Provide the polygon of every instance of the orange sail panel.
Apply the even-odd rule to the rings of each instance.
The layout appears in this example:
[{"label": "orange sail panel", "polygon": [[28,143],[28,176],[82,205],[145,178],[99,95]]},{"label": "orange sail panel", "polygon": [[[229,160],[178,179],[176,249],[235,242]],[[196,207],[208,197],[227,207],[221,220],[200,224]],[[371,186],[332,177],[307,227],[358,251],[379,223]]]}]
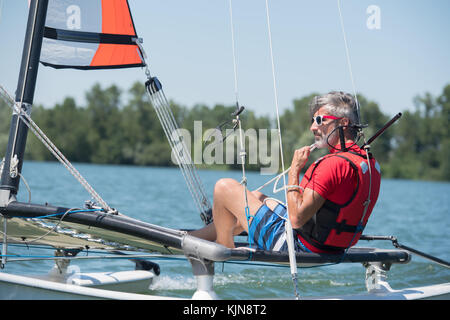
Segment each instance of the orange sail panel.
[{"label": "orange sail panel", "polygon": [[135,35],[135,32],[131,16],[127,2],[122,0],[102,0],[102,33],[118,34]]},{"label": "orange sail panel", "polygon": [[41,55],[41,61],[44,65],[56,68],[97,69],[140,67],[145,65],[137,40],[138,39],[127,0],[50,0],[48,8]]},{"label": "orange sail panel", "polygon": [[123,45],[119,44],[100,44],[92,60],[90,65],[93,67],[98,66],[105,66],[109,65],[114,66],[130,64],[139,64],[142,62],[137,49],[136,46]]}]

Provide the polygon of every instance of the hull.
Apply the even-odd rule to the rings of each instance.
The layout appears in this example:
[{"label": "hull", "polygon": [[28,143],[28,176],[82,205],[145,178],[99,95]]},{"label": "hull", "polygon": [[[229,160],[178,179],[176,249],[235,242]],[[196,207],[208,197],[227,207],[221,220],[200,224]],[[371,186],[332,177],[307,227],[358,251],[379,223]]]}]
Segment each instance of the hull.
[{"label": "hull", "polygon": [[[24,276],[4,273],[0,273],[0,298],[3,300],[111,300],[178,300],[178,298],[140,294],[111,290],[129,287],[133,287],[133,282],[129,282],[124,286],[118,282],[116,288],[111,284],[100,285],[96,288],[87,286],[63,283],[40,279]],[[450,283],[441,284],[397,290],[392,289],[387,282],[380,281],[379,288],[366,293],[336,296],[318,297],[304,297],[299,299],[312,300],[446,300],[450,299]],[[205,300],[205,295],[201,297]]]},{"label": "hull", "polygon": [[[129,280],[116,281],[115,285],[110,282],[102,284],[93,282],[98,286],[96,287],[63,283],[42,279],[5,273],[0,273],[0,299],[5,300],[97,300],[156,300],[169,299],[165,297],[147,295],[111,290],[112,288],[117,289],[123,289],[131,287],[137,283]],[[105,287],[101,290],[99,287]],[[80,275],[80,279],[84,278]],[[92,276],[95,274],[89,274]]]},{"label": "hull", "polygon": [[320,297],[310,298],[313,300],[446,300],[450,299],[450,283],[446,283],[434,285],[408,288],[397,290],[392,289],[388,283],[384,281],[380,281],[380,288],[372,290],[368,292],[360,294],[338,296]]}]

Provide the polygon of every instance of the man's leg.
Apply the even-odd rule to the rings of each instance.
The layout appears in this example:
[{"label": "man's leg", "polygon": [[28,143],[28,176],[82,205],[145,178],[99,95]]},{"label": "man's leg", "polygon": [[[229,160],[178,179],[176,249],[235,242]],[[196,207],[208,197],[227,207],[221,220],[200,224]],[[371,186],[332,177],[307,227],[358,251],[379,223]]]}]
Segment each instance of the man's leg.
[{"label": "man's leg", "polygon": [[[216,241],[217,237],[215,224],[213,219],[213,222],[207,225],[200,229],[190,231],[189,234],[210,241]],[[267,198],[268,197],[259,191],[252,191],[253,196],[260,201],[263,202],[265,198]],[[234,233],[234,235],[236,235],[240,234],[243,230],[236,229]],[[272,205],[270,199],[267,204],[267,205],[275,207],[276,203]],[[241,184],[240,186],[242,195],[243,197],[243,188]]]},{"label": "man's leg", "polygon": [[278,204],[279,202],[276,201],[271,199],[267,199],[268,197],[268,196],[260,192],[255,190],[256,191],[252,191],[252,194],[258,199],[262,202],[264,203],[273,211]]},{"label": "man's leg", "polygon": [[[233,236],[239,234],[243,231],[248,232],[247,218],[245,212],[245,205],[244,188],[238,181],[231,179],[221,179],[216,183],[214,191],[213,214],[214,223],[216,230],[216,242],[231,248],[234,248],[234,241]],[[247,198],[249,209],[249,214],[254,215],[263,203],[254,193],[247,191]],[[252,218],[250,217],[249,224]]]},{"label": "man's leg", "polygon": [[189,234],[202,239],[215,242],[217,237],[216,232],[216,228],[215,226],[214,221],[200,229],[196,230],[193,230],[188,232]]},{"label": "man's leg", "polygon": [[[206,240],[213,241],[226,245],[230,247],[234,247],[234,243],[233,236],[241,233],[245,230],[248,234],[247,220],[245,214],[245,203],[243,187],[240,183],[232,179],[221,179],[216,184],[214,192],[213,211],[213,222],[203,228],[188,232],[192,235]],[[267,196],[258,191],[247,192],[250,215],[254,215],[267,197]],[[272,211],[278,203],[269,199],[266,204]],[[218,234],[220,234],[220,240],[218,240]],[[252,220],[250,217],[249,225]]]}]

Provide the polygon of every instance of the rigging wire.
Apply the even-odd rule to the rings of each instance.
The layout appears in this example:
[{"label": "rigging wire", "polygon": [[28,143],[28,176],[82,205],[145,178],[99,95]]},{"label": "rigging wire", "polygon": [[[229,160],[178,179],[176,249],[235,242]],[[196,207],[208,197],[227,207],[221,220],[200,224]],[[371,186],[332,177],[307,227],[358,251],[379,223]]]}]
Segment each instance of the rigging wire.
[{"label": "rigging wire", "polygon": [[356,103],[358,119],[359,122],[361,122],[360,113],[360,108],[357,96],[356,87],[353,74],[351,61],[348,43],[344,25],[344,21],[342,13],[340,0],[337,0],[337,4],[339,15],[340,24],[343,37],[346,55],[346,58],[350,76],[352,87],[353,93]]},{"label": "rigging wire", "polygon": [[239,108],[239,107],[238,100],[239,102],[238,93],[238,82],[237,73],[236,52],[235,44],[234,29],[234,21],[233,17],[232,0],[229,0],[229,13],[230,17],[231,37],[232,51],[233,59],[234,79],[234,86],[236,101],[236,107]]},{"label": "rigging wire", "polygon": [[111,213],[116,213],[117,211],[113,209],[108,205],[79,172],[68,160],[61,152],[44,133],[39,127],[23,109],[19,106],[4,88],[0,84],[0,95],[9,106],[18,114],[18,118],[20,118],[36,136],[47,148],[55,157],[59,161],[65,166],[68,170],[80,183],[88,192],[101,206],[106,212]]},{"label": "rigging wire", "polygon": [[[272,71],[273,86],[276,110],[277,122],[279,141],[282,172],[285,173],[284,160],[283,149],[282,145],[279,110],[278,101],[278,95],[277,91],[275,71],[272,40],[270,20],[268,0],[265,1],[266,10],[266,14],[268,33],[270,54]],[[289,210],[287,205],[286,205],[287,215],[288,219],[286,219],[285,227],[287,235],[286,236],[288,247],[290,266],[291,273],[294,286],[295,295],[298,300],[299,298],[298,288],[297,273],[297,268],[295,252],[294,243],[294,237],[292,228],[289,217]],[[283,175],[283,185],[286,204],[287,202],[286,178],[284,174]]]},{"label": "rigging wire", "polygon": [[3,0],[0,0],[0,23],[1,23],[3,11]]},{"label": "rigging wire", "polygon": [[172,153],[175,157],[181,172],[193,199],[200,213],[200,217],[206,225],[212,222],[212,207],[209,201],[199,176],[190,155],[190,151],[186,145],[182,136],[179,132],[179,127],[176,121],[167,98],[163,90],[160,82],[156,77],[152,77],[150,72],[148,63],[146,61],[147,56],[143,47],[141,39],[137,39],[136,43],[139,48],[139,53],[141,58],[145,65],[144,72],[147,78],[145,85],[146,91],[163,129],[172,151]]},{"label": "rigging wire", "polygon": [[[59,225],[65,217],[67,215],[70,213],[76,211],[74,210],[80,211],[76,209],[78,208],[71,208],[69,209],[61,215],[61,217],[58,221],[52,228],[42,235],[29,241],[25,241],[23,242],[27,244],[32,243],[42,239],[57,229]],[[86,210],[81,210],[84,211]]]},{"label": "rigging wire", "polygon": [[238,97],[238,82],[237,71],[236,54],[234,32],[234,24],[233,17],[232,0],[229,0],[229,5],[230,25],[231,31],[232,53],[233,57],[234,77],[234,83],[236,102],[236,112],[235,121],[238,126],[240,142],[240,150],[242,173],[242,179],[241,184],[243,187],[245,208],[244,206],[244,213],[245,213],[248,232],[248,238],[249,246],[251,249],[253,240],[250,231],[250,219],[251,217],[248,202],[248,198],[247,191],[248,193],[247,180],[245,170],[246,153],[245,149],[245,145],[243,137],[242,127],[240,117],[240,107]]},{"label": "rigging wire", "polygon": [[[363,145],[366,152],[367,159],[369,172],[369,187],[368,198],[364,205],[364,209],[360,224],[362,223],[366,215],[370,201],[371,191],[372,185],[372,175],[371,166],[370,162],[369,155],[370,146],[367,144],[361,123],[360,106],[357,95],[355,82],[354,79],[351,61],[348,43],[345,29],[340,0],[337,0],[337,4],[342,35],[343,37],[346,55],[347,64],[352,85],[353,93],[356,105],[356,109],[357,113],[358,121],[357,127],[359,136],[363,138]],[[351,245],[353,238],[348,247],[345,252],[347,252]],[[355,232],[354,238],[356,236]]]},{"label": "rigging wire", "polygon": [[146,83],[146,90],[152,105],[157,115],[170,146],[190,192],[199,210],[202,220],[208,225],[211,221],[211,205],[207,197],[202,184],[192,160],[189,151],[183,138],[180,134],[180,131],[174,116],[171,110],[170,105],[162,89],[162,87],[158,79],[150,77],[149,73],[145,72],[149,79]]},{"label": "rigging wire", "polygon": [[357,96],[350,55],[344,23],[344,21],[341,8],[341,4],[340,0],[337,0],[337,4],[341,29],[343,37],[346,55],[347,63],[351,80],[354,98],[355,99],[358,122],[356,126],[359,136],[363,138],[363,147],[366,154],[366,158],[368,167],[369,178],[368,195],[367,199],[363,204],[364,207],[362,216],[358,224],[355,232],[347,247],[342,255],[340,260],[343,261],[345,256],[352,245],[352,243],[356,237],[358,233],[362,232],[364,228],[363,223],[366,216],[371,201],[372,187],[372,171],[370,157],[370,145],[367,144],[361,123],[360,111],[360,107]]},{"label": "rigging wire", "polygon": [[[31,240],[27,241],[24,239],[22,239],[22,243],[28,247],[28,245],[44,238],[53,232],[58,232],[58,228],[64,217],[70,213],[83,212],[99,211],[102,209],[96,209],[80,210],[76,208],[71,208],[64,212],[60,213],[42,216],[30,218],[31,217],[16,217],[14,218],[31,219],[36,220],[48,218],[57,216],[61,216],[57,223],[52,227],[45,233]],[[0,231],[3,236],[2,250],[0,253],[1,256],[0,269],[2,269],[5,267],[6,263],[11,261],[7,258],[11,256],[7,254],[8,239],[14,240],[14,237],[8,236],[7,231],[7,219],[3,216],[3,231]]]},{"label": "rigging wire", "polygon": [[[290,167],[278,175],[274,177],[256,189],[255,190],[255,191],[259,191],[264,188],[268,185],[274,182],[273,191],[273,193],[277,193],[282,190],[287,188],[294,187],[299,187],[297,186],[285,186],[278,188],[277,187],[278,183],[282,176],[286,174],[290,171]],[[310,152],[314,151],[317,147],[318,146],[314,143],[310,145]]]}]

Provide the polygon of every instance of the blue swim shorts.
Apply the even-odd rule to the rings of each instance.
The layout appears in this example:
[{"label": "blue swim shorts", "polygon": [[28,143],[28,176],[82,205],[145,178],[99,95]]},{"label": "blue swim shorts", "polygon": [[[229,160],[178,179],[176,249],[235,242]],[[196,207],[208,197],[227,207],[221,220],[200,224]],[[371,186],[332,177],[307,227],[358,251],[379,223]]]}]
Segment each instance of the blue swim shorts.
[{"label": "blue swim shorts", "polygon": [[[273,211],[263,203],[254,216],[249,228],[249,235],[252,240],[251,247],[256,246],[260,249],[274,251],[287,251],[288,247],[286,239],[285,224],[285,219],[287,219],[287,210],[282,204],[278,204]],[[298,239],[294,239],[295,251],[310,251],[303,246],[302,246]]]}]

